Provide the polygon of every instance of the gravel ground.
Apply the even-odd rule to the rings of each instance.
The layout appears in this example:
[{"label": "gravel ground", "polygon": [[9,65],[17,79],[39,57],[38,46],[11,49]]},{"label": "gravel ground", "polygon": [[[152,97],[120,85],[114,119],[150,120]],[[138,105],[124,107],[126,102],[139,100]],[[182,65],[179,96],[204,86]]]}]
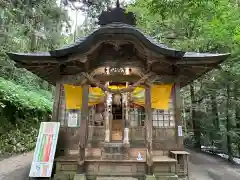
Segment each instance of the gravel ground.
[{"label": "gravel ground", "polygon": [[29,153],[24,154],[11,157],[0,161],[0,180],[23,180],[27,178],[29,173],[32,160],[33,156],[33,152],[29,152]]},{"label": "gravel ground", "polygon": [[193,151],[189,151],[190,155],[189,159],[190,161],[189,166],[190,176],[190,180],[236,180],[240,180],[240,166],[238,165],[233,165],[229,163],[224,159],[220,158],[216,158],[210,155],[209,155],[202,153],[197,153]]},{"label": "gravel ground", "polygon": [[[215,158],[211,156],[201,153],[197,153],[190,150],[189,165],[189,180],[240,180],[240,166],[236,166],[230,165],[224,160],[219,158]],[[6,159],[0,160],[0,180],[24,180],[28,178],[31,163],[33,156],[33,152],[20,155],[11,157]]]}]

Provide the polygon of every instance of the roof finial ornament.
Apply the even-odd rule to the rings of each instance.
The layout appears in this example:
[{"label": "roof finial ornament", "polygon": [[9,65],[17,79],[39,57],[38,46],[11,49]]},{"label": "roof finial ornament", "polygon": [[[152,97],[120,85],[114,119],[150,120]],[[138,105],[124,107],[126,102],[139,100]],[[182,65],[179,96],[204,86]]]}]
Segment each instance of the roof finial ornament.
[{"label": "roof finial ornament", "polygon": [[120,4],[119,0],[117,0],[116,5],[117,8],[121,7],[120,6]]},{"label": "roof finial ornament", "polygon": [[98,19],[98,24],[102,26],[105,25],[113,23],[119,23],[131,25],[135,26],[136,24],[136,19],[133,13],[131,12],[126,12],[125,9],[121,8],[120,5],[120,0],[116,0],[116,7],[112,9],[105,11],[103,11],[100,15]]}]

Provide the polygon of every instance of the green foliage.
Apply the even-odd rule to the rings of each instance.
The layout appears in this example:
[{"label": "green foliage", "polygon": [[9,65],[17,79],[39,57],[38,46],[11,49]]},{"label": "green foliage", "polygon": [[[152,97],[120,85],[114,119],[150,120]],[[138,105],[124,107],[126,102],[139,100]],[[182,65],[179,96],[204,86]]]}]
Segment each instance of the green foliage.
[{"label": "green foliage", "polygon": [[22,52],[45,51],[62,47],[68,39],[66,36],[70,27],[69,22],[69,18],[66,11],[59,6],[57,4],[55,0],[45,0],[41,1],[31,0],[28,1],[22,0],[1,1],[0,14],[1,37],[0,40],[0,120],[0,154],[11,153],[17,153],[31,150],[35,145],[36,137],[40,122],[49,120],[49,116],[52,110],[52,92],[54,91],[54,87],[35,75],[25,69],[19,69],[15,67],[13,62],[7,57],[6,52]]},{"label": "green foliage", "polygon": [[[195,1],[187,0],[176,0],[172,1],[166,0],[137,0],[129,6],[128,9],[135,12],[138,20],[138,26],[161,42],[178,49],[188,51],[221,53],[228,52],[232,54],[228,61],[222,64],[220,70],[214,70],[210,72],[205,76],[193,82],[194,90],[194,94],[190,93],[188,86],[182,89],[182,96],[184,99],[184,120],[192,124],[188,130],[189,134],[185,137],[195,143],[197,138],[200,139],[201,145],[210,146],[216,146],[231,156],[234,155],[240,156],[240,112],[240,88],[239,84],[240,64],[240,5],[239,1],[223,0],[199,0]],[[200,125],[198,127],[193,127],[194,122]],[[200,131],[200,137],[197,137],[197,131]]]},{"label": "green foliage", "polygon": [[[29,117],[28,119],[20,120],[19,118],[16,125],[11,124],[7,119],[0,123],[1,127],[0,128],[0,155],[21,153],[29,151],[35,148],[37,135],[38,135],[38,131],[40,123],[40,121],[36,118]],[[1,120],[3,120],[3,117],[1,117]]]},{"label": "green foliage", "polygon": [[13,105],[18,109],[23,109],[21,108],[32,110],[37,110],[45,112],[51,112],[52,108],[52,98],[50,98],[50,92],[36,91],[30,91],[26,88],[23,87],[19,85],[17,85],[10,81],[7,81],[2,78],[0,78],[0,100],[3,108],[9,104],[9,103]]},{"label": "green foliage", "polygon": [[13,153],[18,153],[28,151],[34,148],[38,129],[41,121],[47,121],[52,109],[52,97],[50,92],[42,90],[38,91],[32,91],[27,88],[21,86],[13,83],[13,82],[5,80],[2,78],[0,78],[0,115],[1,119],[0,124],[0,154]]}]

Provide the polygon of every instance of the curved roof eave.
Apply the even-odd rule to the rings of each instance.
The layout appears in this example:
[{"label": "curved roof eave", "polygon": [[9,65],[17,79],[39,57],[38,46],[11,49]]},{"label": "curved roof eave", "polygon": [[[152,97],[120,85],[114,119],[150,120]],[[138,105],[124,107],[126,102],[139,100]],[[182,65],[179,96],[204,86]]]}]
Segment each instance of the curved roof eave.
[{"label": "curved roof eave", "polygon": [[58,58],[63,57],[76,52],[80,53],[84,53],[88,51],[94,43],[95,45],[96,41],[98,41],[96,37],[99,36],[106,34],[129,34],[135,37],[141,41],[144,46],[153,51],[162,55],[163,55],[176,58],[181,58],[184,56],[185,52],[178,50],[173,49],[166,46],[158,42],[152,38],[146,35],[137,28],[130,25],[118,23],[113,23],[101,27],[99,28],[89,35],[85,37],[79,38],[75,43],[71,44],[59,49],[54,50],[47,52],[25,53],[12,53],[14,52],[7,53],[10,58],[17,61],[24,58],[26,60],[42,60],[51,58]]},{"label": "curved roof eave", "polygon": [[216,53],[202,53],[190,52],[186,52],[183,57],[183,60],[199,60],[204,59],[211,60],[211,59],[216,61],[216,59],[218,63],[220,63],[227,59],[231,54],[229,53],[220,54]]},{"label": "curved roof eave", "polygon": [[30,60],[33,61],[38,61],[40,60],[42,62],[51,60],[52,61],[56,61],[56,59],[52,57],[50,53],[48,52],[44,52],[28,53],[20,53],[10,52],[5,53],[8,55],[10,59],[14,60],[15,62],[22,61]]},{"label": "curved roof eave", "polygon": [[134,36],[141,41],[144,46],[153,51],[162,55],[178,58],[180,58],[184,56],[185,52],[178,50],[173,49],[166,46],[157,42],[157,41],[150,37],[144,34],[142,31],[135,27],[130,25],[119,23],[113,23],[101,27],[99,28],[89,35],[85,37],[79,39],[77,42],[66,47],[61,48],[56,50],[50,51],[50,54],[54,57],[59,57],[68,55],[76,52],[80,53],[84,53],[88,51],[91,47],[97,41],[95,37],[100,36],[106,34],[128,34]]}]

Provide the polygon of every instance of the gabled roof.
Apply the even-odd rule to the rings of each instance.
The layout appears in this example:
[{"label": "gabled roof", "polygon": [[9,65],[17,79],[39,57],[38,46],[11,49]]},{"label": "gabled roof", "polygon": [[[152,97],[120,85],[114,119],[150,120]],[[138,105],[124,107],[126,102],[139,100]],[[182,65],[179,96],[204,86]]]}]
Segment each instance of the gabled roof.
[{"label": "gabled roof", "polygon": [[171,48],[170,48],[163,44],[159,43],[154,39],[149,36],[145,35],[142,31],[137,28],[130,25],[118,23],[112,23],[114,24],[109,24],[101,27],[92,32],[91,34],[85,37],[82,37],[78,39],[75,43],[65,46],[59,49],[53,50],[48,52],[26,53],[8,53],[10,57],[14,57],[14,59],[22,59],[22,57],[29,59],[37,57],[42,58],[50,57],[53,58],[59,58],[64,57],[70,54],[77,52],[80,54],[86,53],[94,44],[98,42],[101,38],[95,38],[105,34],[113,34],[117,35],[118,34],[122,35],[127,34],[131,35],[136,38],[143,43],[144,46],[155,52],[165,56],[174,57],[178,58],[184,56],[185,52]]},{"label": "gabled roof", "polygon": [[[90,51],[92,47],[100,42],[104,42],[108,40],[120,40],[124,37],[126,41],[132,42],[136,41],[150,51],[157,55],[165,57],[170,60],[173,65],[179,68],[186,69],[192,72],[191,77],[188,77],[188,75],[183,76],[181,86],[183,86],[200,76],[206,72],[212,69],[220,63],[224,61],[230,54],[217,54],[203,53],[185,52],[167,47],[163,44],[159,43],[152,38],[146,35],[137,28],[130,25],[119,23],[111,23],[113,24],[108,24],[97,29],[89,35],[85,37],[78,39],[75,43],[66,46],[62,48],[47,52],[25,53],[7,53],[10,58],[15,61],[17,66],[25,68],[41,77],[54,85],[56,80],[60,77],[61,65],[65,64],[65,66],[69,66],[66,62],[70,56],[75,55],[73,54],[83,55]],[[85,66],[83,62],[77,62],[81,72],[81,67]],[[185,70],[179,73],[184,74]],[[171,61],[172,58],[175,61]]]}]

